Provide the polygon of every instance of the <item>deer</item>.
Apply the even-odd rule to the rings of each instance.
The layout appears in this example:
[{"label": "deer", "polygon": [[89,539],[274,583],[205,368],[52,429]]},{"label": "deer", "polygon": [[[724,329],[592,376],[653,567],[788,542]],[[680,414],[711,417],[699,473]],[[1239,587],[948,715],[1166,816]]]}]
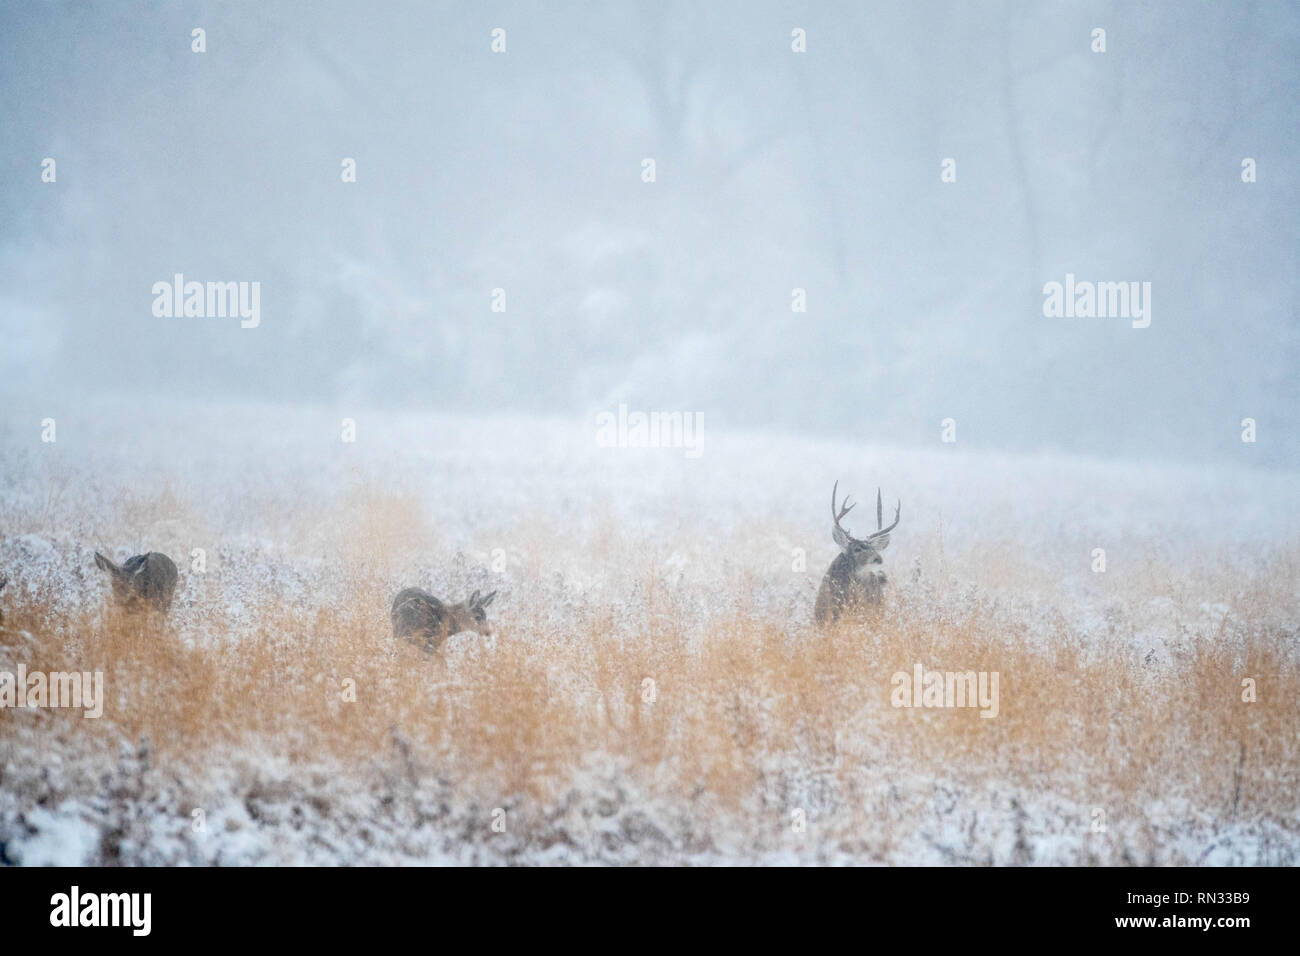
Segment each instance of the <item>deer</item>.
[{"label": "deer", "polygon": [[169,557],[159,552],[150,552],[130,557],[120,566],[98,552],[94,552],[95,565],[109,573],[114,597],[119,606],[127,610],[151,609],[160,613],[166,613],[171,605],[178,578],[177,566]]},{"label": "deer", "polygon": [[477,589],[464,601],[454,604],[447,604],[420,588],[406,588],[399,592],[393,601],[391,616],[394,637],[416,644],[423,644],[424,650],[436,652],[449,636],[468,630],[482,636],[490,636],[491,630],[487,622],[486,609],[495,598],[497,590],[482,596]]},{"label": "deer", "polygon": [[833,539],[841,550],[824,575],[816,599],[814,611],[815,622],[820,627],[831,625],[847,614],[857,614],[881,603],[886,578],[881,553],[889,544],[891,532],[898,526],[901,502],[897,504],[894,521],[888,528],[884,527],[881,494],[879,487],[877,498],[877,530],[863,539],[854,538],[841,526],[841,521],[855,506],[847,494],[838,512],[836,504],[838,485],[836,480],[832,493]]}]

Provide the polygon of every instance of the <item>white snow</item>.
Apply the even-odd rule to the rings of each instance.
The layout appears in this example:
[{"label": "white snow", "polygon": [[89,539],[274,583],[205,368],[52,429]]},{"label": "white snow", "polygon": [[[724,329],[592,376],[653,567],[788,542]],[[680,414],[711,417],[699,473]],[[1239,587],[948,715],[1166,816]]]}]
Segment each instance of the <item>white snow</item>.
[{"label": "white snow", "polygon": [[[634,582],[653,566],[688,620],[707,621],[743,569],[754,609],[805,629],[817,580],[834,553],[828,531],[829,488],[836,479],[864,503],[847,522],[869,526],[873,489],[902,502],[902,521],[886,560],[902,614],[945,614],[932,597],[937,582],[956,581],[955,591],[1033,637],[1057,620],[1100,647],[1130,646],[1135,668],[1166,666],[1197,639],[1242,626],[1225,594],[1182,600],[1178,575],[1210,565],[1246,580],[1300,542],[1300,477],[1257,469],[1141,465],[1057,456],[971,454],[958,447],[911,449],[733,432],[709,424],[699,460],[672,449],[599,448],[593,420],[472,419],[357,409],[173,404],[165,408],[99,408],[84,421],[62,418],[58,448],[43,447],[31,429],[0,432],[7,472],[0,493],[0,565],[21,593],[50,595],[64,609],[99,608],[107,590],[89,557],[94,549],[173,553],[183,573],[172,618],[181,641],[237,642],[258,625],[259,597],[271,593],[295,615],[334,605],[350,553],[353,491],[372,487],[408,497],[442,547],[392,572],[392,586],[417,582],[454,594],[499,579],[501,608],[524,605],[563,643],[573,609],[604,593],[626,594],[630,621],[651,597]],[[699,792],[672,799],[641,788],[615,754],[591,753],[587,765],[568,769],[556,798],[540,807],[515,794],[499,797],[515,827],[493,832],[492,810],[470,787],[425,768],[408,780],[386,754],[366,768],[293,762],[270,752],[212,755],[201,775],[179,779],[125,742],[119,754],[67,740],[54,752],[25,714],[0,713],[0,856],[25,865],[120,862],[215,864],[330,863],[1119,863],[1294,864],[1300,861],[1300,817],[1292,807],[1237,821],[1180,798],[1109,816],[1105,833],[1090,830],[1093,808],[1055,795],[1051,786],[999,785],[940,767],[919,769],[897,754],[863,766],[851,793],[838,773],[773,754],[770,777],[737,814]],[[465,634],[447,644],[453,675],[478,665],[484,644]],[[869,722],[837,728],[843,753],[868,752]],[[616,560],[565,543],[610,527]],[[1017,557],[1006,571],[981,566],[988,550]],[[557,542],[536,576],[529,570],[540,540]],[[209,572],[189,573],[191,551],[206,549]],[[790,831],[790,807],[807,811],[807,832]],[[5,660],[16,661],[26,641],[4,636]],[[339,438],[345,416],[358,422],[354,445]],[[1107,572],[1092,572],[1092,552],[1106,549]],[[1171,575],[1166,587],[1150,588],[1149,568]],[[1296,631],[1296,618],[1286,611],[1269,625]],[[158,496],[171,493],[176,513],[158,514]],[[222,610],[220,632],[205,625],[211,607]],[[803,549],[806,571],[791,571],[795,549]]]}]

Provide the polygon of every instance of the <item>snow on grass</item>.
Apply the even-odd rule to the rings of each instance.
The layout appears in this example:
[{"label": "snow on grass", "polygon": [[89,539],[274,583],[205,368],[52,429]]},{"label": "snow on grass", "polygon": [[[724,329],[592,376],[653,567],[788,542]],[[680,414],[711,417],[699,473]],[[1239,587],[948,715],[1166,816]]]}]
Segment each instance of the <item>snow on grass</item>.
[{"label": "snow on grass", "polygon": [[[0,710],[0,859],[37,863],[692,863],[1294,864],[1299,856],[1300,596],[1296,476],[1253,469],[1114,463],[1057,456],[979,454],[948,446],[914,450],[707,429],[701,459],[676,450],[598,448],[594,421],[482,420],[310,407],[101,408],[83,420],[62,418],[56,446],[23,429],[0,432],[0,568],[9,573],[0,668],[103,669],[110,698],[97,722],[54,712]],[[846,523],[870,529],[873,488],[902,501],[902,520],[886,556],[888,599],[876,618],[820,634],[810,624],[814,591],[831,557],[828,490],[834,479],[863,502]],[[477,588],[499,590],[490,638],[457,634],[436,658],[391,640],[387,615],[393,593],[413,584],[455,601]],[[128,618],[111,610],[93,550],[116,556],[156,549],[174,556],[182,572],[176,602],[166,623]],[[1001,714],[890,707],[891,675],[919,661],[927,668],[1001,672]],[[341,418],[357,419],[357,442],[340,440]],[[1258,701],[1241,702],[1244,677],[1257,681]],[[1106,549],[1106,573],[1093,572],[1094,548]]]}]

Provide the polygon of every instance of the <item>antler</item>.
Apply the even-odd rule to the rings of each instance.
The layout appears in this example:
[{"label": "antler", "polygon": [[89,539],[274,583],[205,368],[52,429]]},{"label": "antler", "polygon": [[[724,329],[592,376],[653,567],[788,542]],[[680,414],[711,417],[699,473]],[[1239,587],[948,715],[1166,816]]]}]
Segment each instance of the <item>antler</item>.
[{"label": "antler", "polygon": [[883,528],[883,515],[881,493],[878,487],[877,509],[878,531],[868,536],[868,541],[881,537],[889,533],[898,525],[901,508],[901,500],[897,503],[895,518],[892,524],[887,528]]},{"label": "antler", "polygon": [[897,504],[894,522],[887,528],[883,526],[883,506],[881,492],[878,487],[877,502],[877,520],[878,530],[864,539],[855,539],[841,526],[840,521],[857,503],[851,503],[847,494],[842,506],[837,510],[836,501],[837,497],[838,481],[836,481],[832,493],[832,515],[835,529],[850,539],[868,542],[878,539],[887,535],[898,525],[901,511],[901,501]]},{"label": "antler", "polygon": [[833,488],[832,499],[832,514],[835,527],[846,534],[849,533],[840,525],[840,521],[857,503],[851,503],[847,494],[842,506],[838,512],[836,510],[836,499],[837,495],[838,481],[836,481]]}]

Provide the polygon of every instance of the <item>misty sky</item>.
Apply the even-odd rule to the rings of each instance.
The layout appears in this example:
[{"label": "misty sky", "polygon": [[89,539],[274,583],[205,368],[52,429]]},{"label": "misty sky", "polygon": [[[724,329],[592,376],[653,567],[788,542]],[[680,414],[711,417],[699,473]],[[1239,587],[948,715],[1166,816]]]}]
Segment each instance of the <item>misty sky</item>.
[{"label": "misty sky", "polygon": [[[698,411],[717,424],[911,443],[935,442],[947,416],[972,446],[1300,466],[1297,140],[1300,5],[1292,3],[953,3],[5,3],[0,10],[0,397],[28,406],[109,392],[220,401],[245,399],[580,416],[617,406]],[[178,272],[190,280],[260,282],[260,326],[242,330],[237,318],[156,318],[151,287]],[[1126,318],[1045,318],[1043,284],[1078,280],[1151,282],[1150,327],[1134,328]],[[1243,454],[1239,421],[1256,418],[1260,442]],[[356,159],[357,182],[340,181],[343,158]],[[192,28],[206,30],[206,53],[191,52]],[[806,289],[807,312],[792,312],[792,288]],[[807,52],[791,51],[793,29],[806,30]],[[1244,158],[1256,160],[1256,183],[1241,181]],[[41,182],[44,158],[56,160],[56,182]],[[943,159],[955,159],[956,182],[941,182]],[[1091,51],[1095,27],[1106,29],[1106,52]],[[496,27],[506,30],[506,53],[490,50]],[[505,289],[506,312],[491,311],[494,288]],[[656,181],[642,181],[644,158],[656,160]]]}]

